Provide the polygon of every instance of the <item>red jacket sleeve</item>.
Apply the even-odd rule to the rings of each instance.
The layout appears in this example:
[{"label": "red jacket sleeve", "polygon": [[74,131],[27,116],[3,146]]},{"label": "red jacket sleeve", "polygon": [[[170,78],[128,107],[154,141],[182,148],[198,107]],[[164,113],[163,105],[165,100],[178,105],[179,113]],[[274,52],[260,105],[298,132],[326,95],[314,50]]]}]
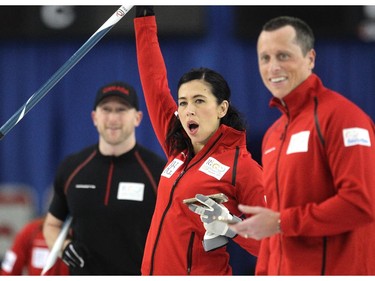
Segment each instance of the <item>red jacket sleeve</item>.
[{"label": "red jacket sleeve", "polygon": [[137,57],[141,82],[145,98],[149,116],[154,130],[159,142],[163,148],[165,153],[167,152],[165,145],[165,141],[168,127],[172,119],[175,118],[175,113],[177,109],[177,105],[171,94],[168,84],[166,67],[163,58],[160,48],[157,36],[157,29],[155,16],[135,18],[134,22],[136,39]]}]

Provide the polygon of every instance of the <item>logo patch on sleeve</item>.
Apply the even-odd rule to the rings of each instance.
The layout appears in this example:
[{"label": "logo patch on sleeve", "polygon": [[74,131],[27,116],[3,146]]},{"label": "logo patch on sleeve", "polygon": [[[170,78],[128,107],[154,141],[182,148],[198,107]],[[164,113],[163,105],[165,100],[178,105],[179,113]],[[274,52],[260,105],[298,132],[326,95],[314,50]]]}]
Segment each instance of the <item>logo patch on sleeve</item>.
[{"label": "logo patch on sleeve", "polygon": [[221,163],[217,160],[215,158],[209,157],[203,164],[199,169],[199,171],[203,171],[202,172],[214,177],[219,180],[223,177],[224,174],[228,171],[230,167],[225,165]]},{"label": "logo patch on sleeve", "polygon": [[371,145],[370,138],[368,130],[361,128],[353,127],[355,128],[351,128],[343,129],[343,132],[344,146],[347,147],[358,145],[366,146],[370,147]]}]

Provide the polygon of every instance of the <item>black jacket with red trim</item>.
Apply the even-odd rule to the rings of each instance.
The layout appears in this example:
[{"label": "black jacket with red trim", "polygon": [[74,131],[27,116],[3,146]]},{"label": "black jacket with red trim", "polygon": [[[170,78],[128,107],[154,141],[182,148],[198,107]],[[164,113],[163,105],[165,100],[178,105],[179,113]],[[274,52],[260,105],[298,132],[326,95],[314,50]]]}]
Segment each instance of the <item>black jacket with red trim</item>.
[{"label": "black jacket with red trim", "polygon": [[84,268],[71,270],[71,274],[130,275],[139,275],[145,242],[156,200],[156,189],[165,161],[154,153],[137,144],[132,150],[120,156],[105,156],[100,153],[96,144],[66,158],[59,167],[54,184],[55,193],[49,211],[52,215],[64,221],[69,212],[73,217],[72,229],[73,233],[73,240],[77,241],[86,246],[90,255]]}]

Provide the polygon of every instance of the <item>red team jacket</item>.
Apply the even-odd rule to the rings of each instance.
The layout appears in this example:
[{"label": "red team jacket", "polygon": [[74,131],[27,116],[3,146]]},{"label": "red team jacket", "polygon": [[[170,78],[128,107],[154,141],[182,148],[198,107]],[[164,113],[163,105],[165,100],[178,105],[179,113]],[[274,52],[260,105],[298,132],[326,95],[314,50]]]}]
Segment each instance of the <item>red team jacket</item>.
[{"label": "red team jacket", "polygon": [[316,75],[312,74],[309,78],[284,98],[284,105],[277,99],[272,99],[271,106],[277,106],[283,115],[272,125],[264,136],[262,154],[264,185],[268,207],[281,212],[281,228],[284,233],[263,240],[257,263],[256,274],[285,275],[317,275],[321,274],[338,275],[342,274],[349,275],[375,275],[375,148],[374,125],[370,118],[354,104],[339,94],[324,87]]},{"label": "red team jacket", "polygon": [[[11,249],[6,252],[3,262],[2,261],[1,275],[40,275],[44,267],[49,251],[42,232],[43,220],[41,217],[40,219],[36,219],[27,224],[16,236]],[[69,270],[68,268],[61,259],[57,259],[55,265],[44,275],[69,275]]]},{"label": "red team jacket", "polygon": [[[240,216],[237,206],[239,202],[253,205],[264,206],[264,196],[261,181],[261,168],[251,157],[246,148],[246,134],[226,126],[222,125],[199,153],[195,155],[191,161],[187,163],[186,150],[175,156],[168,155],[168,162],[161,176],[158,191],[156,206],[146,243],[142,266],[142,275],[228,275],[232,273],[231,267],[228,263],[229,257],[224,246],[208,253],[203,250],[202,242],[205,231],[199,216],[190,211],[187,206],[182,203],[183,199],[194,197],[198,193],[206,195],[221,192],[226,194],[229,198],[229,202],[224,205],[235,215]],[[157,38],[155,16],[135,18],[138,62],[141,80],[149,115],[155,132],[160,143],[166,153],[165,141],[168,125],[175,116],[177,106],[168,87],[167,74]],[[234,240],[254,255],[258,254],[259,242],[252,239],[247,239],[237,236]]]}]

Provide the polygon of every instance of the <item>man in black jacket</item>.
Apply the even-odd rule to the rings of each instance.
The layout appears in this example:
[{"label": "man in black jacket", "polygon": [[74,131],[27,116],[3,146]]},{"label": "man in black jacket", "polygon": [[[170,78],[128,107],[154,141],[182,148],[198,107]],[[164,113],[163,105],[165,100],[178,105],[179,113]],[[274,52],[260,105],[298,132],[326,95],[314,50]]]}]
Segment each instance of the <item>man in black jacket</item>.
[{"label": "man in black jacket", "polygon": [[61,254],[63,259],[69,266],[71,275],[139,275],[145,242],[156,200],[156,190],[160,175],[165,164],[165,160],[140,145],[136,142],[135,129],[140,125],[142,118],[142,113],[139,109],[138,99],[134,88],[126,83],[114,82],[102,87],[97,93],[92,114],[92,120],[99,133],[99,143],[88,147],[75,154],[68,156],[61,164],[57,172],[54,184],[54,194],[43,229],[48,246],[52,248],[61,229],[63,223],[69,214],[73,217],[71,233],[64,242]]}]

